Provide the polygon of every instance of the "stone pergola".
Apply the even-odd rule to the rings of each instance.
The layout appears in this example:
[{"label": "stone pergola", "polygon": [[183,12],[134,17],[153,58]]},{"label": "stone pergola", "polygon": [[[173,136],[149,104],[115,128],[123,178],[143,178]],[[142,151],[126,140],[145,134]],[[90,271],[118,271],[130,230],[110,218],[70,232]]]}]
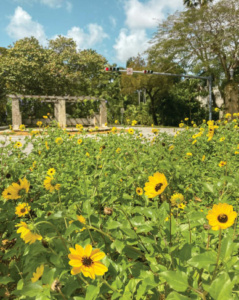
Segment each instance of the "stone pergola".
[{"label": "stone pergola", "polygon": [[[12,102],[12,122],[13,130],[18,130],[20,125],[22,124],[22,116],[21,114],[19,100],[28,98],[31,99],[38,99],[42,102],[49,102],[54,103],[54,113],[55,119],[59,124],[61,128],[65,128],[68,124],[67,125],[66,110],[66,102],[76,102],[86,100],[99,100],[97,97],[83,96],[78,97],[74,96],[48,96],[26,95],[8,95],[8,98],[11,98]],[[80,119],[81,120],[86,120],[88,123],[88,125],[97,125],[103,128],[107,122],[107,109],[106,105],[105,100],[101,100],[99,114],[95,114],[92,118]]]}]

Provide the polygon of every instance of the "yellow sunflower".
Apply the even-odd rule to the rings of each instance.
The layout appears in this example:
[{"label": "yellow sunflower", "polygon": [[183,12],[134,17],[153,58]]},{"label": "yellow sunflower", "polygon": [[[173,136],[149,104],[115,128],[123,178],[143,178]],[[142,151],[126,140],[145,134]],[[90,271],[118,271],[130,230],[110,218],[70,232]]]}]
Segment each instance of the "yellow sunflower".
[{"label": "yellow sunflower", "polygon": [[149,197],[149,198],[153,198],[162,193],[168,185],[167,180],[164,174],[157,172],[152,176],[149,176],[149,182],[146,182],[145,185],[144,189],[145,191],[145,195]]},{"label": "yellow sunflower", "polygon": [[23,124],[22,123],[19,127],[20,130],[23,131],[25,130],[25,125]]},{"label": "yellow sunflower", "polygon": [[57,137],[55,140],[55,142],[56,144],[61,145],[63,143],[63,139],[61,137]]},{"label": "yellow sunflower", "polygon": [[39,121],[35,124],[40,127],[42,126],[42,121]]},{"label": "yellow sunflower", "polygon": [[40,280],[42,276],[44,271],[44,266],[43,264],[35,270],[37,271],[33,273],[33,277],[31,279],[32,283],[33,283],[39,280],[39,278]]},{"label": "yellow sunflower", "polygon": [[49,117],[45,115],[44,114],[43,118],[46,119]]},{"label": "yellow sunflower", "polygon": [[121,148],[117,148],[116,151],[117,155],[118,154],[121,152]]},{"label": "yellow sunflower", "polygon": [[15,214],[18,215],[19,217],[23,217],[27,214],[28,214],[31,208],[28,204],[29,203],[21,203],[16,207]]},{"label": "yellow sunflower", "polygon": [[6,200],[11,200],[15,199],[16,193],[14,193],[11,186],[10,186],[6,188],[5,188],[2,193],[2,197]]},{"label": "yellow sunflower", "polygon": [[71,270],[71,274],[74,275],[78,274],[82,272],[85,277],[89,277],[94,280],[96,275],[104,275],[108,270],[108,268],[100,262],[99,261],[106,256],[104,252],[100,252],[100,249],[96,249],[92,251],[92,247],[89,243],[84,249],[80,245],[76,244],[74,248],[76,249],[72,248],[69,249],[71,253],[68,256],[70,260],[69,263],[70,266],[73,266],[73,269]]},{"label": "yellow sunflower", "polygon": [[172,151],[173,150],[175,146],[173,145],[172,144],[169,148],[169,151]]},{"label": "yellow sunflower", "polygon": [[82,215],[78,216],[77,214],[77,218],[80,223],[85,224],[86,224],[86,220],[85,219]]},{"label": "yellow sunflower", "polygon": [[44,185],[45,189],[51,191],[49,192],[53,192],[55,190],[59,190],[60,188],[60,184],[56,183],[56,180],[52,177],[47,176],[45,180],[44,181]]},{"label": "yellow sunflower", "polygon": [[111,131],[112,133],[116,133],[117,132],[117,128],[116,127],[112,127]]},{"label": "yellow sunflower", "polygon": [[179,205],[178,203],[178,208],[182,209],[183,211],[186,206],[185,204],[181,203]]},{"label": "yellow sunflower", "polygon": [[79,145],[82,143],[82,139],[78,139],[77,142]]},{"label": "yellow sunflower", "polygon": [[48,145],[48,143],[49,142],[45,141],[45,146],[48,151],[50,149]]},{"label": "yellow sunflower", "polygon": [[184,200],[184,196],[180,193],[176,193],[172,195],[170,199],[170,203],[171,201],[172,206],[179,205],[181,202],[182,204]]},{"label": "yellow sunflower", "polygon": [[157,134],[159,133],[159,130],[155,128],[153,128],[152,131],[152,133]]},{"label": "yellow sunflower", "polygon": [[14,144],[14,148],[21,148],[22,147],[22,143],[19,141],[18,141]]},{"label": "yellow sunflower", "polygon": [[134,129],[130,128],[129,130],[128,128],[128,133],[132,135],[133,133],[134,135]]},{"label": "yellow sunflower", "polygon": [[225,161],[220,161],[219,165],[218,163],[219,167],[223,167],[228,163]]},{"label": "yellow sunflower", "polygon": [[56,170],[54,168],[51,168],[47,171],[47,175],[52,176],[55,174]]},{"label": "yellow sunflower", "polygon": [[233,212],[233,206],[225,203],[219,203],[218,205],[214,204],[212,210],[208,211],[208,215],[205,217],[208,219],[209,223],[213,230],[225,229],[233,225],[234,222],[237,216],[237,214],[234,210]]},{"label": "yellow sunflower", "polygon": [[143,193],[143,189],[139,187],[136,188],[136,192],[138,195],[142,195]]},{"label": "yellow sunflower", "polygon": [[42,240],[42,236],[36,233],[33,233],[25,222],[21,222],[21,223],[14,226],[19,227],[16,232],[21,234],[20,237],[25,241],[23,242],[31,244],[33,243],[37,240]]},{"label": "yellow sunflower", "polygon": [[213,139],[214,133],[214,121],[212,120],[213,121],[208,121],[208,132],[207,137],[208,135],[208,141],[211,141],[212,137]]},{"label": "yellow sunflower", "polygon": [[30,184],[27,180],[26,178],[22,179],[24,180],[20,179],[19,178],[20,184],[14,183],[6,189],[3,191],[2,196],[7,200],[9,199],[16,200],[20,198],[24,192],[24,191],[21,190],[25,190],[25,193],[27,193],[29,192]]}]

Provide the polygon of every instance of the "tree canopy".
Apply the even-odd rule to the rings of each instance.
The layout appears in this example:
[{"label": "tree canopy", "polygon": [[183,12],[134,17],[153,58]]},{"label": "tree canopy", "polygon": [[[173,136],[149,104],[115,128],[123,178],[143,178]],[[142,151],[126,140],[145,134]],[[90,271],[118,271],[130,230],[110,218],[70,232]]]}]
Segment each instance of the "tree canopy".
[{"label": "tree canopy", "polygon": [[[238,82],[239,77],[237,73],[239,62],[239,50],[238,46],[239,34],[239,2],[235,0],[230,1],[222,0],[212,5],[203,6],[199,9],[191,9],[181,12],[177,12],[167,18],[167,20],[159,24],[158,29],[152,41],[152,45],[148,51],[149,59],[154,60],[156,64],[158,60],[164,58],[176,62],[188,70],[198,74],[204,73],[208,75],[213,74],[215,79],[215,83],[219,84],[224,89],[226,106],[227,110],[239,110],[234,105],[237,99],[232,97],[231,93],[228,97],[226,86],[230,85],[231,89],[235,88],[234,82]],[[231,82],[230,70],[234,70],[234,75],[233,82]]]}]

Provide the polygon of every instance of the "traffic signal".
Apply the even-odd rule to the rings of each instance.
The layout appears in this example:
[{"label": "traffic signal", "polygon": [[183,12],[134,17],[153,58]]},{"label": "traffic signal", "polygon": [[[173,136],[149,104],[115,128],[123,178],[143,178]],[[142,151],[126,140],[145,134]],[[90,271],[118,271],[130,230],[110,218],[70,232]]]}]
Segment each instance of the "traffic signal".
[{"label": "traffic signal", "polygon": [[119,67],[107,67],[106,66],[105,71],[119,71]]},{"label": "traffic signal", "polygon": [[146,74],[153,74],[153,70],[144,70],[143,73]]}]

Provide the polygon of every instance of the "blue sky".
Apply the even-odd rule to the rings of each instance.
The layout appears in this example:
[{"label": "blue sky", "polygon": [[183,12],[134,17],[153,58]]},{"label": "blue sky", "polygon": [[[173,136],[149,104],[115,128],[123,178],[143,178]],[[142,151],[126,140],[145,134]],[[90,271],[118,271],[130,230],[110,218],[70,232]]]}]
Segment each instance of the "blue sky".
[{"label": "blue sky", "polygon": [[95,50],[106,58],[109,63],[116,63],[120,66],[124,67],[128,58],[144,51],[149,47],[148,42],[157,28],[157,24],[168,16],[167,15],[183,8],[183,0],[0,0],[0,46],[5,47],[12,45],[16,40],[29,36],[34,36],[39,40],[42,45],[47,46],[47,40],[52,39],[59,35],[73,38],[76,42],[79,50],[91,48]]}]

